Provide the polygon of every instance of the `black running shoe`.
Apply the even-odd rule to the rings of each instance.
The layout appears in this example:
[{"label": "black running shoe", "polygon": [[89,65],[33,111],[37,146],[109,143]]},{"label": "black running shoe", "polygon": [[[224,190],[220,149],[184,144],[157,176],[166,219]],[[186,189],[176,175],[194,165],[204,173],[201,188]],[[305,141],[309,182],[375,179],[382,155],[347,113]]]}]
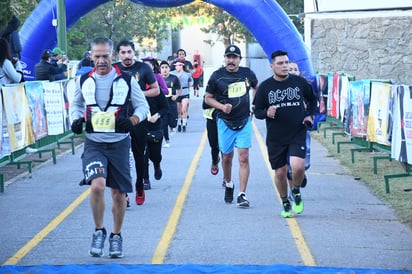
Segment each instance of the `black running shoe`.
[{"label": "black running shoe", "polygon": [[231,203],[233,202],[234,186],[231,188],[226,186],[225,189],[225,195],[224,199],[226,203]]},{"label": "black running shoe", "polygon": [[180,132],[181,132],[182,128],[181,129],[181,125],[178,125],[177,131]]},{"label": "black running shoe", "polygon": [[245,193],[243,192],[242,192],[238,195],[237,200],[237,206],[242,207],[249,207],[249,202]]},{"label": "black running shoe", "polygon": [[150,190],[151,188],[151,184],[149,179],[144,179],[144,190]]},{"label": "black running shoe", "polygon": [[160,180],[162,176],[162,171],[160,167],[160,166],[156,167],[154,169],[154,176],[156,180]]}]

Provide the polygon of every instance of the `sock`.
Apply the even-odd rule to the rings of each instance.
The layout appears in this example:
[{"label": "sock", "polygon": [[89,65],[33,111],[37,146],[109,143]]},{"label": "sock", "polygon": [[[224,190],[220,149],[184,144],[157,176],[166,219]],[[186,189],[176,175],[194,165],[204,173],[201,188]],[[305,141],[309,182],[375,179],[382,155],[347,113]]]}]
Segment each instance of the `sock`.
[{"label": "sock", "polygon": [[229,181],[231,182],[226,182],[226,187],[233,188],[234,186],[233,182]]},{"label": "sock", "polygon": [[103,226],[103,228],[95,228],[95,231],[101,230],[105,236],[107,234],[106,230]]},{"label": "sock", "polygon": [[285,197],[281,197],[282,203],[282,204],[286,203],[290,203],[288,198],[286,195]]},{"label": "sock", "polygon": [[300,187],[294,185],[292,191],[293,194],[297,194],[300,193]]},{"label": "sock", "polygon": [[110,238],[113,238],[114,235],[119,235],[121,238],[121,233],[116,234],[112,233],[110,234]]},{"label": "sock", "polygon": [[187,120],[188,119],[184,118],[182,120],[182,125],[185,126],[187,125]]}]

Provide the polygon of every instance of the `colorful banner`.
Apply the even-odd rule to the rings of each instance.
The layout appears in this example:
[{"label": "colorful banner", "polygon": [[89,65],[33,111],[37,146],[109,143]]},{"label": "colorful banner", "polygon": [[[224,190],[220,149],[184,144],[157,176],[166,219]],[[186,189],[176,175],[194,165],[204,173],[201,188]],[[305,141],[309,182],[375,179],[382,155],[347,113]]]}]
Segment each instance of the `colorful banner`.
[{"label": "colorful banner", "polygon": [[35,140],[38,140],[48,135],[47,124],[46,113],[44,99],[43,85],[42,82],[36,81],[34,82],[25,82],[26,93],[30,109],[32,120],[32,126],[34,134]]},{"label": "colorful banner", "polygon": [[11,154],[10,147],[10,140],[8,132],[7,122],[5,114],[3,104],[1,99],[0,102],[2,109],[0,117],[1,121],[2,129],[1,131],[2,135],[1,141],[0,154],[0,158]]},{"label": "colorful banner", "polygon": [[75,85],[75,79],[70,79],[72,80],[67,80],[60,82],[62,83],[63,93],[63,98],[64,102],[63,109],[63,118],[64,124],[63,122],[64,131],[67,131],[71,129],[71,121],[69,107],[70,109],[70,103],[74,95]]},{"label": "colorful banner", "polygon": [[10,148],[11,152],[22,149],[29,145],[34,143],[34,136],[32,126],[30,110],[24,88],[24,84],[17,84],[19,85],[4,86],[2,89],[4,108],[6,115],[9,139],[10,139]]},{"label": "colorful banner", "polygon": [[390,145],[391,129],[391,123],[389,115],[390,110],[391,106],[390,103],[392,95],[391,92],[391,84],[382,82],[372,82],[371,87],[370,104],[368,120],[367,137],[367,141],[374,142],[385,145]]},{"label": "colorful banner", "polygon": [[370,99],[370,80],[360,80],[358,81],[352,81],[349,83],[350,91],[349,89],[350,106],[350,110],[348,114],[349,133],[354,137],[366,137],[367,133],[368,119]]},{"label": "colorful banner", "polygon": [[392,158],[400,162],[405,163],[412,164],[412,87],[405,85],[399,85],[396,90],[393,97],[394,102],[393,109],[393,122],[391,154]]},{"label": "colorful banner", "polygon": [[48,135],[58,135],[64,133],[63,120],[64,115],[63,112],[64,104],[62,88],[60,82],[43,82],[44,96],[46,113],[47,121]]},{"label": "colorful banner", "polygon": [[329,73],[328,75],[327,94],[327,116],[333,117],[332,116],[332,100],[334,81],[334,75],[333,73]]}]

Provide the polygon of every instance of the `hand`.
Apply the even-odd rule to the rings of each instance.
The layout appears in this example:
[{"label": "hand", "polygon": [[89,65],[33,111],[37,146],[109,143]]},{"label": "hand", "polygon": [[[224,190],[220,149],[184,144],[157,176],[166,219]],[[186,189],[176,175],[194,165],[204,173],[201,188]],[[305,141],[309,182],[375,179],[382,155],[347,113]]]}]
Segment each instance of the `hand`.
[{"label": "hand", "polygon": [[272,106],[269,107],[267,111],[267,117],[272,118],[270,119],[274,119],[274,118],[276,114],[277,107],[276,107],[272,105]]},{"label": "hand", "polygon": [[81,134],[83,130],[83,123],[85,122],[84,118],[81,118],[73,120],[71,127],[72,132],[76,134]]},{"label": "hand", "polygon": [[303,121],[303,123],[307,129],[312,129],[313,127],[313,121],[311,116],[307,116]]},{"label": "hand", "polygon": [[117,118],[115,121],[115,125],[116,131],[121,132],[125,132],[125,133],[129,132],[133,129],[133,125],[132,121],[128,118]]}]

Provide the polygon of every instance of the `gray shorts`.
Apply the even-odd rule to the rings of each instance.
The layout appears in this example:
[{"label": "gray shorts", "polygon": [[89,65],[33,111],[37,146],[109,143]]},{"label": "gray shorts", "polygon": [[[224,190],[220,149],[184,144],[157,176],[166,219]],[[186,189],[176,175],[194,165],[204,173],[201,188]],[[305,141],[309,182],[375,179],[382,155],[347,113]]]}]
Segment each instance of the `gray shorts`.
[{"label": "gray shorts", "polygon": [[82,155],[82,161],[84,176],[86,183],[90,184],[91,180],[100,177],[106,178],[106,186],[115,189],[119,189],[122,193],[133,192],[133,188],[129,162],[130,142],[130,136],[118,142],[110,143],[100,143],[92,141],[86,138],[84,145],[84,151]]}]

